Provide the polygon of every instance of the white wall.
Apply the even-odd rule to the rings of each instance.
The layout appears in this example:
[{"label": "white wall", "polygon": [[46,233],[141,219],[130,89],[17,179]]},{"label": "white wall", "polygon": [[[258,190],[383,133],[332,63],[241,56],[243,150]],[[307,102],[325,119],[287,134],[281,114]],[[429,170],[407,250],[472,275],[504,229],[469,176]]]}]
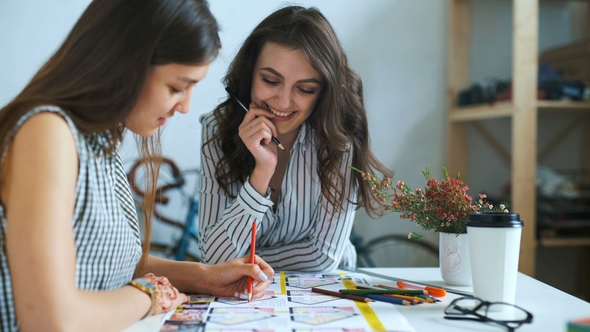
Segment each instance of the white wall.
[{"label": "white wall", "polygon": [[[373,0],[369,1],[347,0],[304,0],[294,3],[318,7],[332,23],[349,57],[350,64],[363,78],[373,149],[383,163],[396,171],[396,178],[403,180],[412,187],[423,186],[424,182],[420,171],[426,166],[430,167],[434,176],[439,177],[444,166],[446,54],[447,2],[442,0]],[[1,0],[0,5],[0,105],[4,105],[19,92],[36,71],[56,49],[90,0]],[[284,3],[271,0],[210,0],[210,6],[221,27],[222,52],[211,68],[209,75],[195,90],[190,114],[174,117],[164,130],[163,151],[184,169],[199,166],[200,130],[199,115],[211,111],[225,94],[221,80],[238,47],[258,22]],[[472,82],[480,82],[492,77],[507,79],[511,76],[511,0],[473,0],[471,67],[470,78]],[[478,135],[471,133],[470,148],[472,155],[469,166],[471,194],[482,190],[499,194],[510,176],[508,167]],[[576,9],[566,2],[541,1],[540,50],[569,42],[577,33],[569,22]],[[400,220],[394,215],[388,215],[379,220],[371,220],[361,209],[356,220],[357,231],[369,238],[388,233],[404,233],[415,229],[409,222]],[[509,150],[510,130],[506,122],[498,120],[485,124]],[[135,157],[134,140],[127,139],[121,151],[125,162],[130,165]],[[571,153],[561,150],[547,160],[547,166],[556,165]],[[566,126],[569,121],[548,119],[540,122],[559,127]],[[541,145],[549,143],[551,135],[542,130],[539,137]],[[170,215],[182,217],[184,212],[170,207]],[[436,236],[429,236],[431,241],[437,241]]]},{"label": "white wall", "polygon": [[[351,64],[363,78],[373,149],[385,165],[395,170],[397,176],[412,186],[423,186],[420,170],[427,165],[436,173],[443,165],[445,99],[444,94],[446,47],[446,2],[441,0],[373,0],[369,1],[347,0],[306,0],[292,3],[318,7],[332,23],[346,50]],[[0,5],[0,105],[6,104],[20,91],[36,71],[57,48],[90,0],[1,0]],[[173,118],[164,130],[163,151],[183,168],[191,168],[199,165],[200,130],[199,115],[211,111],[225,94],[221,80],[230,61],[241,43],[258,22],[283,4],[279,1],[265,0],[211,0],[210,7],[221,26],[222,53],[212,66],[208,76],[195,90],[190,114]],[[370,237],[385,233],[396,232],[406,233],[411,224],[389,215],[378,221],[371,220],[360,211],[356,222],[359,232]],[[135,156],[133,139],[127,139],[121,152],[126,163],[131,164]],[[172,211],[177,214],[180,218],[183,213]]]}]

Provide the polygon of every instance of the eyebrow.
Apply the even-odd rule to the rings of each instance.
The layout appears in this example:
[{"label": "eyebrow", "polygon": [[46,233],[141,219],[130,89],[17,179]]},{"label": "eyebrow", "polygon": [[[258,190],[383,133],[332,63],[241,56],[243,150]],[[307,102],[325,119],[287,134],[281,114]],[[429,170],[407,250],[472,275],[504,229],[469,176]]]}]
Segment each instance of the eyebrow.
[{"label": "eyebrow", "polygon": [[[284,76],[274,69],[270,67],[265,67],[260,69],[262,72],[262,70],[267,71],[281,78],[282,79],[284,79]],[[296,81],[299,83],[315,83],[321,85],[321,82],[315,78],[309,78],[300,80]]]},{"label": "eyebrow", "polygon": [[193,84],[199,83],[197,82],[199,81],[186,77],[177,77],[177,80],[188,83]]}]

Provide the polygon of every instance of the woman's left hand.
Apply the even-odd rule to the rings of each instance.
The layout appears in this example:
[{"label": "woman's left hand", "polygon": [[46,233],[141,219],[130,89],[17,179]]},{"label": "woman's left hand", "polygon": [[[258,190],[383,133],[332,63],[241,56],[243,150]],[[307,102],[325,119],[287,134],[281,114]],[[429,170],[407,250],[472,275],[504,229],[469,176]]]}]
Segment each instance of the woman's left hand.
[{"label": "woman's left hand", "polygon": [[222,263],[207,266],[207,272],[201,285],[208,290],[207,293],[217,296],[233,296],[238,297],[242,294],[247,294],[248,277],[252,277],[254,282],[252,298],[259,298],[263,296],[265,290],[269,287],[274,275],[274,270],[264,261],[259,256],[255,256],[255,260],[254,264],[249,264],[249,256],[245,256]]},{"label": "woman's left hand", "polygon": [[167,312],[174,309],[183,303],[188,302],[189,299],[187,295],[179,292],[169,281],[166,277],[156,276],[152,273],[146,273],[142,278],[150,282],[156,288],[157,300],[154,313],[152,314],[158,314]]}]

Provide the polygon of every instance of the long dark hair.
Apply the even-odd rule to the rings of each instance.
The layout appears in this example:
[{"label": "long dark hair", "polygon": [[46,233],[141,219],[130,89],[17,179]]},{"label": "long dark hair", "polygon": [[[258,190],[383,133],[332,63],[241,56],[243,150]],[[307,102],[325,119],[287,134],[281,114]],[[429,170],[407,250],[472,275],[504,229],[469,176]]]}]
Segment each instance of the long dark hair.
[{"label": "long dark hair", "polygon": [[[270,42],[300,50],[304,53],[314,69],[322,76],[323,87],[315,108],[307,122],[317,135],[316,146],[319,163],[317,169],[321,183],[322,193],[329,203],[337,207],[342,207],[347,198],[343,186],[345,175],[339,170],[345,154],[352,148],[354,166],[365,171],[373,172],[378,171],[391,178],[392,173],[377,160],[370,149],[368,127],[363,98],[362,80],[348,65],[347,58],[331,25],[319,10],[313,7],[288,6],[275,12],[262,21],[245,41],[229,68],[224,82],[246,105],[250,104],[253,70],[257,59],[265,43]],[[244,113],[231,98],[218,105],[214,112],[218,125],[218,130],[206,144],[217,144],[224,154],[216,167],[216,179],[228,195],[235,196],[229,189],[232,184],[238,182],[243,183],[254,168],[255,160],[238,135],[238,128],[244,117]],[[354,172],[349,185],[353,187],[358,184],[358,202],[354,202],[359,207],[365,207],[370,215],[379,214],[377,209],[372,203],[373,196],[371,190],[360,177],[360,173]]]},{"label": "long dark hair", "polygon": [[[217,22],[210,12],[206,0],[93,0],[81,16],[61,46],[37,73],[19,95],[0,111],[0,137],[3,146],[7,143],[17,120],[33,107],[46,104],[58,106],[68,115],[83,134],[108,133],[113,140],[107,150],[113,151],[124,135],[122,125],[137,102],[149,69],[153,66],[174,63],[190,65],[208,64],[217,56],[220,46]],[[149,249],[149,242],[158,167],[156,163],[148,163],[153,167],[149,170],[144,218],[145,225],[143,262]],[[149,138],[138,138],[141,157],[152,158],[160,152],[159,135]]]}]

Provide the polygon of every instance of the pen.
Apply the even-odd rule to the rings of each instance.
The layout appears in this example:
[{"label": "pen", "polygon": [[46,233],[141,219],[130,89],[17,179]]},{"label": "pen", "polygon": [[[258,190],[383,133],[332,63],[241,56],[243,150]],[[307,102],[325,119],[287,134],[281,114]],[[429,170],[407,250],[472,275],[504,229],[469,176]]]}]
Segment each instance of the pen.
[{"label": "pen", "polygon": [[313,287],[312,292],[328,295],[336,297],[349,299],[357,301],[366,302],[373,302],[373,300],[369,298],[361,296],[345,294],[342,294],[338,292],[332,291],[327,290]]},{"label": "pen", "polygon": [[[236,95],[227,87],[225,89],[236,102],[247,112],[248,112],[248,108],[243,104],[242,103]],[[285,151],[285,149],[278,139],[273,136],[272,139],[272,140],[278,147],[284,151]]]},{"label": "pen", "polygon": [[[256,236],[257,226],[257,222],[256,220],[252,222],[252,234],[251,238],[250,259],[250,264],[254,264],[255,262],[255,258]],[[248,301],[250,301],[252,297],[253,287],[253,278],[249,276],[248,281]]]},{"label": "pen", "polygon": [[342,289],[338,291],[342,294],[364,295],[371,294],[389,294],[412,295],[416,295],[421,294],[422,296],[426,292],[422,290],[409,290],[387,289],[383,289],[379,290],[373,289],[357,289],[353,290],[349,289]]}]

